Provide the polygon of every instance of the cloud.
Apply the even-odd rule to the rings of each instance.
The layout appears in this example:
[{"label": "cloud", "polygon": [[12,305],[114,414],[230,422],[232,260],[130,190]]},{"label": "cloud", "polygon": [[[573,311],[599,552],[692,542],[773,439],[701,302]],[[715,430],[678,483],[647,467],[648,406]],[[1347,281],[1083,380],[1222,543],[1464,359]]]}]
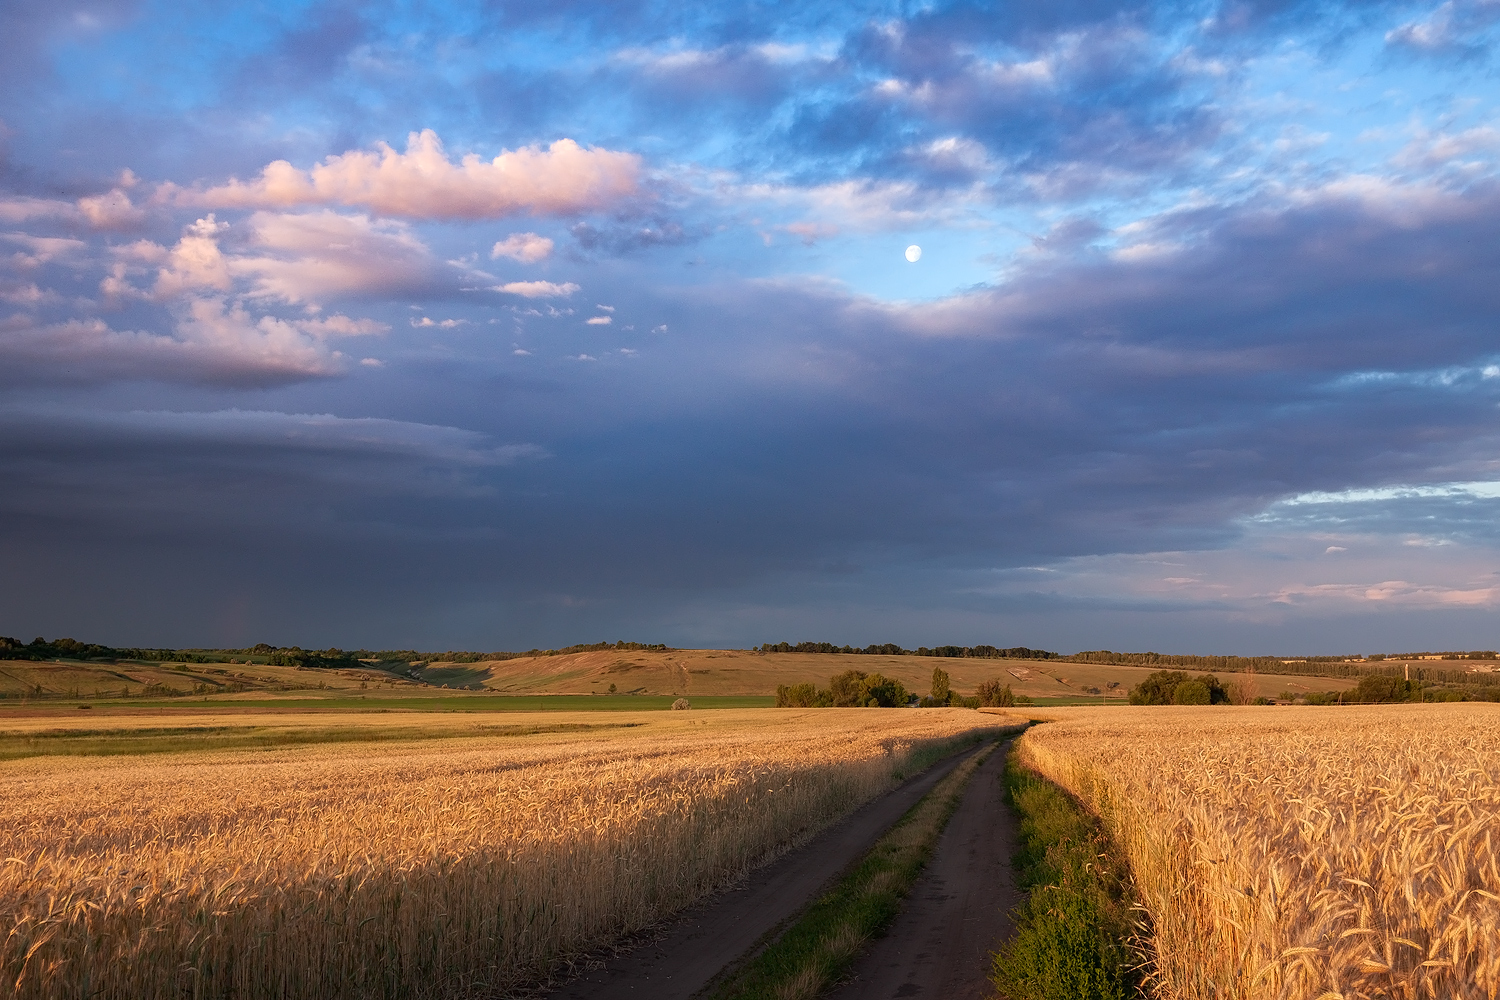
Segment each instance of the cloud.
[{"label": "cloud", "polygon": [[569,230],[581,247],[588,251],[600,250],[619,255],[664,246],[682,245],[698,238],[679,223],[669,219],[657,219],[653,225],[614,225],[601,228],[586,222],[575,223]]},{"label": "cloud", "polygon": [[585,321],[587,325],[598,326],[610,325],[613,321],[613,317],[605,315],[606,316],[595,316],[590,318]]},{"label": "cloud", "polygon": [[116,331],[99,319],[75,319],[56,323],[12,322],[0,326],[0,381],[11,384],[42,383],[95,383],[117,381],[156,381],[233,386],[275,385],[336,374],[343,369],[341,356],[329,352],[295,324],[268,317],[254,318],[242,308],[218,298],[192,298],[185,301],[171,336],[143,331]]},{"label": "cloud", "polygon": [[527,298],[568,297],[580,290],[580,286],[570,282],[560,284],[544,281],[529,281],[527,282],[512,282],[496,286],[494,290]]},{"label": "cloud", "polygon": [[224,292],[232,289],[233,281],[228,262],[221,251],[218,242],[218,236],[229,228],[227,223],[221,223],[211,214],[187,227],[178,243],[168,254],[166,263],[159,272],[153,290],[154,297],[159,300],[168,300],[190,292],[209,290]]},{"label": "cloud", "polygon": [[78,210],[94,229],[119,230],[134,228],[142,224],[146,218],[145,211],[132,204],[128,194],[118,187],[102,195],[80,198],[77,203]]},{"label": "cloud", "polygon": [[641,196],[641,163],[637,155],[603,149],[586,149],[569,139],[558,140],[545,150],[536,145],[503,152],[488,162],[470,153],[454,164],[434,131],[411,132],[404,154],[381,142],[375,151],[352,151],[332,156],[305,172],[284,160],[273,161],[253,182],[234,181],[207,189],[164,188],[164,195],[177,204],[196,207],[281,209],[307,205],[340,205],[364,208],[377,214],[424,219],[479,219],[521,215],[567,215],[615,207]]},{"label": "cloud", "polygon": [[257,212],[246,223],[250,253],[234,256],[227,265],[233,274],[251,279],[252,295],[295,303],[343,297],[377,295],[383,298],[427,292],[445,283],[427,246],[402,222],[372,219],[366,215],[345,215],[326,210],[300,214]]},{"label": "cloud", "polygon": [[0,223],[23,223],[35,220],[51,220],[74,223],[100,230],[125,230],[139,227],[146,219],[146,212],[132,203],[128,194],[119,186],[103,194],[83,197],[73,201],[22,196],[18,197],[0,198]]},{"label": "cloud", "polygon": [[539,262],[551,254],[554,244],[552,240],[534,233],[512,233],[504,240],[495,243],[491,251],[491,259],[507,257],[526,264]]},{"label": "cloud", "polygon": [[32,270],[53,262],[70,262],[87,250],[89,244],[76,239],[56,237],[42,237],[20,232],[0,233],[0,239],[22,248],[7,260],[11,267],[18,270]]}]

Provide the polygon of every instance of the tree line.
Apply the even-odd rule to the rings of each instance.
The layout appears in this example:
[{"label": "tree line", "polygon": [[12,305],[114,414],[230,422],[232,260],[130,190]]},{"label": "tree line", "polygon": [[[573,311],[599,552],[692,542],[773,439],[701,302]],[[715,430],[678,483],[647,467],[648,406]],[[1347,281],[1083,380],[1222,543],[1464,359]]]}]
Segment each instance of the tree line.
[{"label": "tree line", "polygon": [[[1310,705],[1408,703],[1466,701],[1500,701],[1500,687],[1456,687],[1435,685],[1423,678],[1407,678],[1402,672],[1366,673],[1354,688],[1346,691],[1309,692],[1299,697]],[[1192,675],[1183,671],[1156,671],[1128,691],[1131,705],[1213,705],[1228,704],[1235,700],[1231,691],[1213,674]],[[1267,704],[1269,699],[1257,696],[1252,703]],[[1282,695],[1282,700],[1289,701],[1294,697],[1289,692]]]},{"label": "tree line", "polygon": [[811,682],[777,686],[776,708],[869,707],[903,707],[915,704],[921,707],[1004,707],[1030,703],[1030,698],[1013,694],[1009,685],[1001,686],[998,680],[985,681],[979,685],[974,696],[966,697],[952,689],[950,675],[940,667],[934,667],[929,696],[921,697],[907,690],[902,682],[882,675],[852,669],[832,676],[828,687],[821,689]]},{"label": "tree line", "polygon": [[825,642],[796,642],[763,643],[756,651],[764,653],[806,653],[880,655],[907,655],[957,658],[1059,659],[1059,653],[1021,646],[1004,648],[987,645],[968,646],[946,645],[934,647],[920,646],[913,650],[891,643],[856,647]]}]

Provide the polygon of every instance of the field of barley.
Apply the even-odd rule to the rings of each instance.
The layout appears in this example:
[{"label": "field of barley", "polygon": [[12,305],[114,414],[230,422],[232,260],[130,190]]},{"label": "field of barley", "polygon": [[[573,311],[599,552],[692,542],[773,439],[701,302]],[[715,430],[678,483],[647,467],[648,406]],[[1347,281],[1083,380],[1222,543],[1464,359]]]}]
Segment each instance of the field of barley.
[{"label": "field of barley", "polygon": [[1001,720],[961,710],[915,712],[825,711],[658,713],[606,729],[210,752],[96,757],[40,756],[0,763],[0,989],[20,998],[265,997],[365,998],[488,995],[547,975],[569,957],[659,920],[892,785],[895,774]]},{"label": "field of barley", "polygon": [[1099,814],[1129,860],[1148,919],[1147,940],[1157,994],[1177,1000],[1351,1000],[1362,998],[1493,998],[1500,994],[1500,709],[1487,705],[1447,704],[1325,708],[1180,708],[1061,710],[1018,742],[1022,758]]}]

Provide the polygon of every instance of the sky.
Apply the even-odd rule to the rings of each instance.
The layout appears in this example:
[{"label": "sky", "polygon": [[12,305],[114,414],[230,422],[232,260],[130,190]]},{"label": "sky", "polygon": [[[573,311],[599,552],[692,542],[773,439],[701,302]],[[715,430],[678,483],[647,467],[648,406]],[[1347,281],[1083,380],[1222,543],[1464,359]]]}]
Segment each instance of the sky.
[{"label": "sky", "polygon": [[119,644],[510,650],[619,639],[704,647],[804,641],[1286,654],[1496,648],[1500,637],[1500,0],[1335,3],[1292,0],[913,2],[225,2],[62,0],[0,9],[0,633]]}]

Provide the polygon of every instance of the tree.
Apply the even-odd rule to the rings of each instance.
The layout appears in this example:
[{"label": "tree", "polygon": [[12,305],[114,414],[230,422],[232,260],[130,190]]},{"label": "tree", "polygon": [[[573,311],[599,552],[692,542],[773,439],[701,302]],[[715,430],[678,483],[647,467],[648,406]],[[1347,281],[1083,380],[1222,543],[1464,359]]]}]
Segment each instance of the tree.
[{"label": "tree", "polygon": [[934,702],[945,703],[949,700],[950,689],[950,675],[940,667],[935,666],[932,671],[931,686],[931,697]]},{"label": "tree", "polygon": [[865,683],[867,675],[862,671],[850,670],[833,676],[830,680],[830,690],[834,707],[862,707],[867,697]]},{"label": "tree", "polygon": [[1183,671],[1156,671],[1130,690],[1129,699],[1131,705],[1205,704],[1226,704],[1230,702],[1230,694],[1223,684],[1212,674],[1204,674],[1194,677]]},{"label": "tree", "polygon": [[1008,684],[1002,688],[999,680],[989,680],[980,683],[976,690],[976,694],[982,707],[1011,707],[1015,705],[1015,698],[1011,688]]}]

